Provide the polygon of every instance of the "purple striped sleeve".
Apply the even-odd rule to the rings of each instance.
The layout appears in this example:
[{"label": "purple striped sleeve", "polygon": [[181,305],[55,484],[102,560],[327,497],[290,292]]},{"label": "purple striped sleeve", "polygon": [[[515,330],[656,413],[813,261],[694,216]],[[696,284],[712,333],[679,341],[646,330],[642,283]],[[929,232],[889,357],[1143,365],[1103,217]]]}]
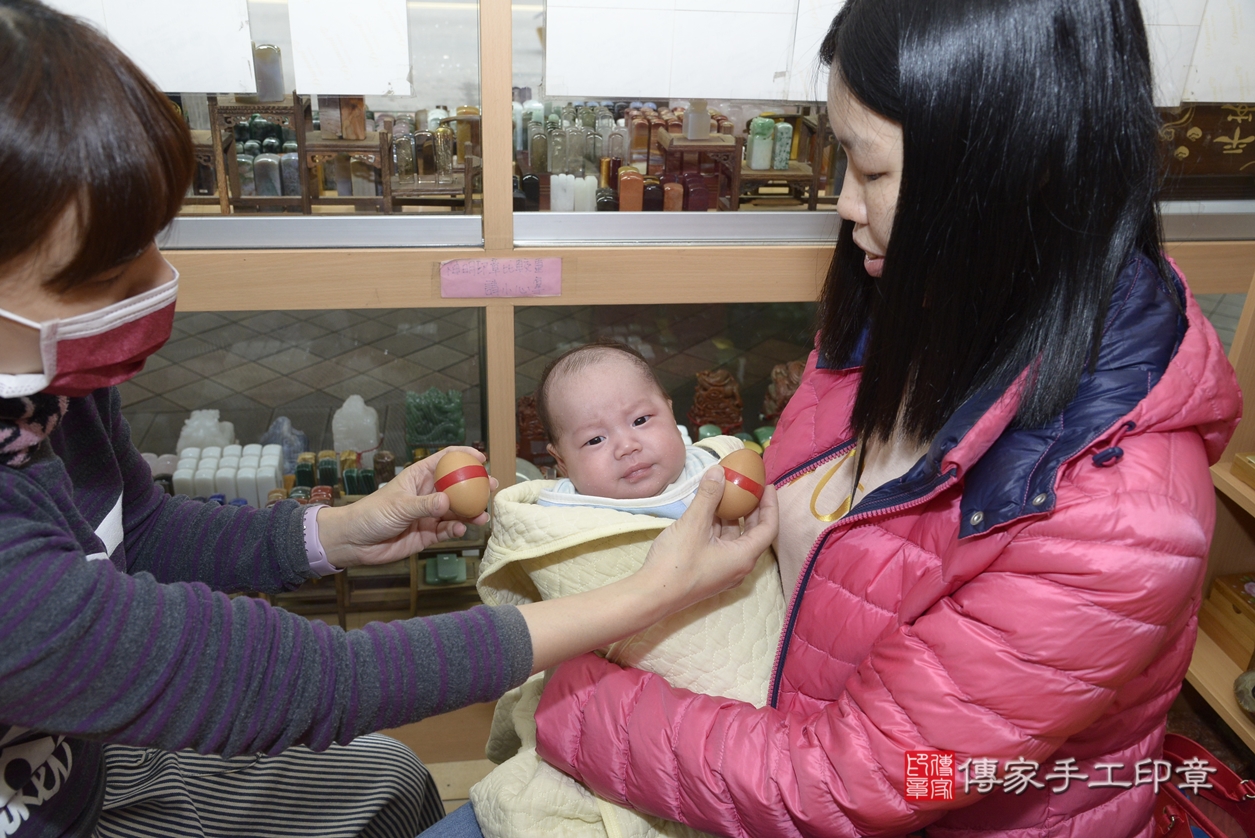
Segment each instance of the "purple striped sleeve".
[{"label": "purple striped sleeve", "polygon": [[[221,508],[157,497],[140,484],[150,478],[139,456],[108,457],[115,422],[105,421],[116,402],[104,396],[72,400],[71,412],[51,440],[54,453],[23,469],[0,469],[0,700],[0,720],[32,730],[141,746],[228,754],[274,752],[298,743],[321,747],[499,695],[531,674],[532,652],[525,621],[515,607],[485,608],[346,632],[246,597],[232,599],[210,587],[248,583],[259,566],[272,583],[296,583],[308,572],[297,514],[222,513]],[[93,529],[122,497],[126,536],[108,560],[85,560],[103,548]],[[155,555],[165,549],[182,551],[172,558]],[[210,583],[179,581],[184,576]]]}]

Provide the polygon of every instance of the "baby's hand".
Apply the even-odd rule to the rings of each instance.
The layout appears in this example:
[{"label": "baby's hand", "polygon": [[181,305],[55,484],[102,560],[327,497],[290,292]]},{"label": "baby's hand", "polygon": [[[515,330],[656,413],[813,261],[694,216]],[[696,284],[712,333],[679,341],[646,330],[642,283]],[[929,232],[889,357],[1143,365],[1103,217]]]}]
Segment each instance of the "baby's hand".
[{"label": "baby's hand", "polygon": [[669,604],[669,612],[677,611],[738,584],[754,567],[759,556],[769,548],[778,531],[778,506],[774,487],[768,484],[758,507],[745,521],[744,531],[737,522],[724,522],[715,515],[722,496],[725,480],[722,467],[713,465],[704,475],[695,498],[685,514],[655,539],[640,573],[657,587],[659,596]]}]

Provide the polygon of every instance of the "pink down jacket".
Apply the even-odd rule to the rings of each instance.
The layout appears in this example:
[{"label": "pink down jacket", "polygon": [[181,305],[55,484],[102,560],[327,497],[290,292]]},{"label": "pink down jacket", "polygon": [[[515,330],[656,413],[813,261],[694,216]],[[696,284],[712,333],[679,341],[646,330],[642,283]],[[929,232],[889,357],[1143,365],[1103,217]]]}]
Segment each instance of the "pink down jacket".
[{"label": "pink down jacket", "polygon": [[[560,667],[547,685],[537,716],[543,758],[615,801],[724,836],[899,836],[925,827],[928,838],[986,836],[1150,837],[1154,759],[1160,757],[1166,714],[1188,668],[1216,507],[1208,466],[1218,459],[1240,416],[1241,394],[1217,336],[1182,283],[1167,291],[1150,260],[1138,257],[1123,270],[1104,329],[1098,362],[1058,421],[1043,429],[1014,427],[1014,392],[977,393],[956,413],[912,472],[876,490],[824,532],[811,549],[789,608],[767,708],[674,689],[664,679],[586,655]],[[783,414],[767,457],[768,477],[779,486],[843,454],[851,444],[849,418],[858,380],[857,358],[846,368],[821,369],[812,353],[800,388]],[[954,751],[956,763],[995,760],[994,778],[1029,774],[1031,782],[963,786],[982,771],[956,771],[952,801],[906,796],[906,753]]]}]

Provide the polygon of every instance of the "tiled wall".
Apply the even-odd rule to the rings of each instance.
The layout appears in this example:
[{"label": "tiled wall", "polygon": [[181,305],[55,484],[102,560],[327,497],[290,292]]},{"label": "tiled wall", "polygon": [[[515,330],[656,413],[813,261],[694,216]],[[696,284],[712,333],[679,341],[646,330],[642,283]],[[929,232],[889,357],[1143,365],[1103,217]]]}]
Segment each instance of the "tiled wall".
[{"label": "tiled wall", "polygon": [[1214,294],[1212,295],[1198,295],[1196,299],[1203,313],[1210,320],[1225,348],[1226,352],[1230,349],[1245,300],[1246,294]]},{"label": "tiled wall", "polygon": [[276,416],[284,415],[309,436],[313,450],[332,447],[331,417],[349,395],[357,394],[378,411],[385,446],[399,455],[404,451],[404,391],[462,389],[468,444],[485,438],[481,420],[478,309],[437,309],[433,310],[348,310],[315,312],[197,313],[176,315],[173,336],[138,376],[120,387],[124,413],[132,427],[132,436],[141,451],[172,453],[184,421],[192,409],[219,408],[223,420],[234,422],[241,443],[256,442]]}]

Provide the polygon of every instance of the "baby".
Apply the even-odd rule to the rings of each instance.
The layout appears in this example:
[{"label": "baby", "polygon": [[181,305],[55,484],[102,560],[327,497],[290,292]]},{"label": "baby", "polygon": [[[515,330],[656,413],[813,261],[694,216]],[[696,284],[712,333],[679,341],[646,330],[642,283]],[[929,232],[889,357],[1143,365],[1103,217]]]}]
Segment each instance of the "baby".
[{"label": "baby", "polygon": [[536,397],[538,415],[551,441],[547,448],[566,478],[540,494],[539,504],[558,506],[600,506],[677,519],[692,500],[703,472],[719,460],[710,447],[686,446],[672,414],[672,404],[645,358],[625,344],[603,343],[584,346],[568,352],[551,362],[543,373]]},{"label": "baby", "polygon": [[[566,478],[559,481],[528,481],[498,492],[494,507],[494,523],[477,586],[483,601],[493,604],[549,599],[595,588],[632,573],[641,566],[655,536],[688,508],[706,468],[744,444],[732,437],[715,437],[687,447],[672,414],[671,403],[645,359],[623,344],[592,344],[564,354],[547,367],[537,392],[538,413],[553,444],[548,447]],[[606,656],[619,664],[657,672],[679,687],[763,705],[786,606],[774,558],[767,552],[741,584],[610,647]],[[488,838],[610,835],[634,838],[695,835],[690,828],[608,803],[540,759],[535,752],[535,711],[544,682],[538,675],[499,701],[486,752],[499,766],[470,791],[479,825]]]}]

